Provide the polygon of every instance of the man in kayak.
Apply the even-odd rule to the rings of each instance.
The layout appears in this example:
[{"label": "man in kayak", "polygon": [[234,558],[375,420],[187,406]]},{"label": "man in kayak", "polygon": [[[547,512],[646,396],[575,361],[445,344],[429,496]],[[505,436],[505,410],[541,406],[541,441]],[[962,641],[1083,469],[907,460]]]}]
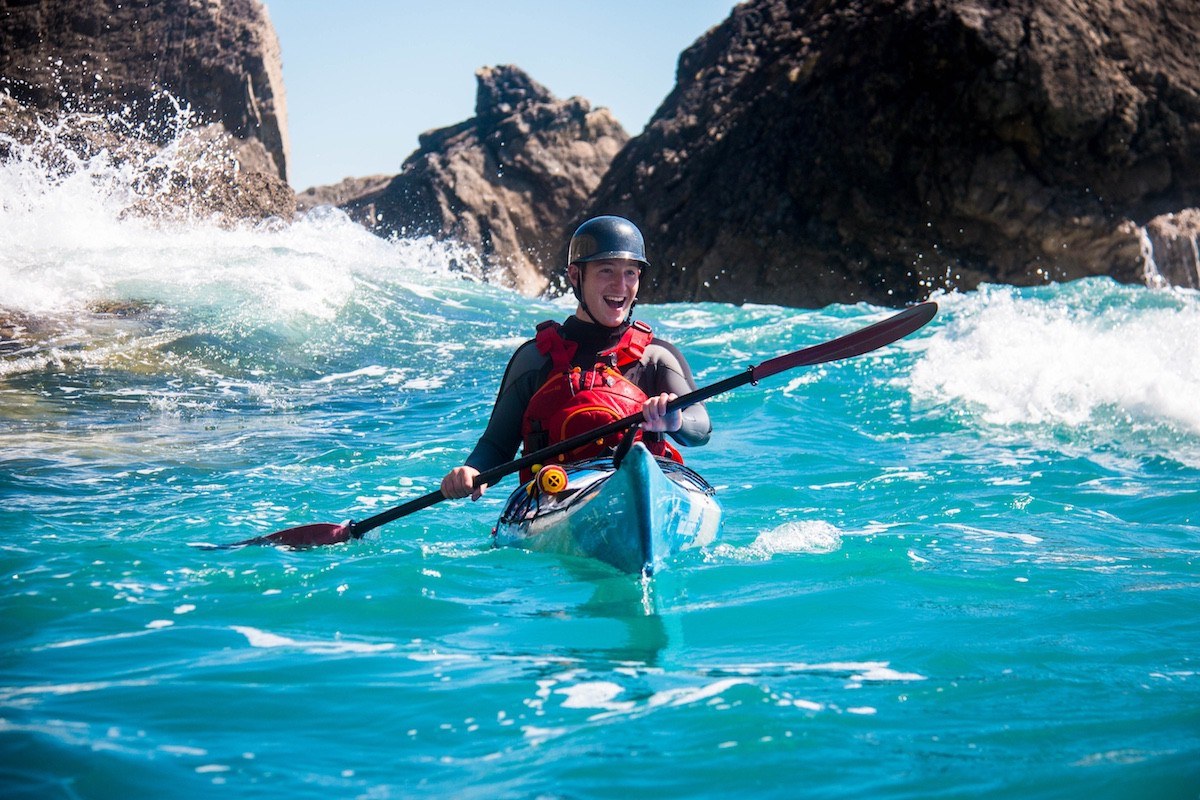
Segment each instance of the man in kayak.
[{"label": "man in kayak", "polygon": [[[487,486],[475,483],[479,473],[511,461],[521,444],[526,454],[642,410],[646,421],[641,426],[642,441],[654,454],[682,460],[663,434],[688,447],[706,444],[712,429],[702,403],[666,414],[668,401],[697,388],[685,358],[673,345],[655,337],[645,323],[631,321],[643,268],[649,267],[641,232],[632,222],[617,216],[599,216],[582,223],[570,241],[567,274],[578,304],[574,314],[562,324],[550,322],[539,324],[537,337],[520,346],[508,363],[488,425],[466,462],[448,473],[441,482],[441,493],[448,498],[471,496],[477,500]],[[616,441],[597,442],[563,455],[560,460],[570,461],[597,456],[615,446]]]}]

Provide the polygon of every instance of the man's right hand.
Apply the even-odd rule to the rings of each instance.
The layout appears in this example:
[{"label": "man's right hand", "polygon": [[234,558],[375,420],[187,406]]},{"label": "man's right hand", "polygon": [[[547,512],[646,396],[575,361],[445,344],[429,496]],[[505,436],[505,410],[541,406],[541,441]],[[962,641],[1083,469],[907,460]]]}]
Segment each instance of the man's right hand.
[{"label": "man's right hand", "polygon": [[451,470],[442,480],[440,489],[443,495],[449,499],[461,498],[470,495],[473,500],[478,500],[487,488],[487,483],[476,486],[475,481],[479,474],[478,470],[464,465]]}]

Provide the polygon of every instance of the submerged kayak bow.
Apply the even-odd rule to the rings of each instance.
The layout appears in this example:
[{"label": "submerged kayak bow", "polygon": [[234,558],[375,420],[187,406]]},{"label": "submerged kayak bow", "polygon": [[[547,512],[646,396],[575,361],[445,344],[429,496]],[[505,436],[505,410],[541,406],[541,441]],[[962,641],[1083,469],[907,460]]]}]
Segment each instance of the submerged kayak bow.
[{"label": "submerged kayak bow", "polygon": [[[748,383],[753,383],[787,370],[829,362],[865,354],[909,335],[927,324],[937,313],[937,303],[925,302],[861,329],[826,342],[772,358],[744,371],[676,398],[668,403],[667,412],[685,408]],[[447,499],[439,489],[358,522],[350,521],[339,524],[320,523],[299,526],[237,542],[221,545],[194,545],[206,549],[230,549],[253,545],[270,545],[303,548],[341,543],[360,538],[373,529]],[[589,442],[629,428],[644,421],[642,411],[562,441],[481,473],[476,478],[476,484],[493,485],[503,477],[573,450]]]}]

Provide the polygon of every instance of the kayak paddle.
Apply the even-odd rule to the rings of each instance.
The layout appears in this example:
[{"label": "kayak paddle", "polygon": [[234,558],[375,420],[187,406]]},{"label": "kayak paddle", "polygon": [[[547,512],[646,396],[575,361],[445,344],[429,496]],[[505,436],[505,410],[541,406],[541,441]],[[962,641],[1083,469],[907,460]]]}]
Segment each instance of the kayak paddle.
[{"label": "kayak paddle", "polygon": [[[870,352],[905,337],[927,324],[937,312],[936,302],[925,302],[902,311],[886,319],[832,340],[773,358],[745,371],[678,397],[667,404],[668,412],[688,407],[730,390],[800,366],[809,366],[852,357]],[[375,528],[428,507],[446,499],[440,489],[360,521],[350,521],[340,524],[319,523],[295,527],[225,545],[195,545],[207,549],[227,549],[253,545],[278,545],[301,548],[334,544],[360,538]],[[596,439],[627,429],[644,421],[642,411],[572,437],[507,463],[479,473],[475,484],[493,485],[503,477],[568,452]]]}]

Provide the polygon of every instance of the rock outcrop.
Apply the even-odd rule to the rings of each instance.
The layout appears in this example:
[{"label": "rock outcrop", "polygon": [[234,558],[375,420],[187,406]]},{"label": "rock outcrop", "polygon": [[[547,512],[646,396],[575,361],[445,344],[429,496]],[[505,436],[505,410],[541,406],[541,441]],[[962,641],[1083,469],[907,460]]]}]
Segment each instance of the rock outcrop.
[{"label": "rock outcrop", "polygon": [[1171,286],[1200,289],[1200,209],[1187,209],[1177,213],[1162,215],[1151,220],[1145,227],[1144,254],[1147,284],[1154,286]]},{"label": "rock outcrop", "polygon": [[390,183],[394,175],[374,175],[363,177],[348,177],[336,184],[312,187],[297,193],[296,197],[298,210],[305,211],[321,206],[341,206],[368,195],[380,192]]},{"label": "rock outcrop", "polygon": [[[214,172],[202,176],[197,168],[172,175],[179,201],[232,217],[291,216],[295,197],[286,184],[288,149],[284,92],[279,45],[264,5],[258,0],[163,0],[155,3],[94,0],[0,0],[0,95],[8,95],[0,132],[17,141],[30,141],[45,121],[75,115],[73,144],[78,155],[105,148],[109,138],[119,138],[142,154],[142,145],[177,143],[182,120],[195,129],[199,138],[228,153],[228,158],[210,158]],[[89,144],[84,129],[108,128]]]},{"label": "rock outcrop", "polygon": [[1200,8],[1190,0],[1072,2],[1067,0],[750,0],[680,56],[676,86],[646,130],[619,153],[590,206],[592,212],[623,213],[644,226],[652,261],[664,267],[644,293],[651,299],[762,301],[807,306],[862,300],[889,304],[917,299],[940,287],[971,288],[983,281],[1025,284],[1103,274],[1131,283],[1144,279],[1143,226],[1155,217],[1200,205]]},{"label": "rock outcrop", "polygon": [[[476,116],[462,123],[421,135],[418,150],[403,162],[401,172],[384,185],[339,203],[351,216],[381,235],[426,236],[456,240],[474,249],[482,257],[484,270],[530,295],[546,288],[549,275],[563,262],[556,260],[592,193],[617,152],[630,137],[606,108],[593,109],[583,98],[558,99],[516,66],[497,66],[477,71]],[[347,190],[328,188],[312,190],[313,197]]]}]

